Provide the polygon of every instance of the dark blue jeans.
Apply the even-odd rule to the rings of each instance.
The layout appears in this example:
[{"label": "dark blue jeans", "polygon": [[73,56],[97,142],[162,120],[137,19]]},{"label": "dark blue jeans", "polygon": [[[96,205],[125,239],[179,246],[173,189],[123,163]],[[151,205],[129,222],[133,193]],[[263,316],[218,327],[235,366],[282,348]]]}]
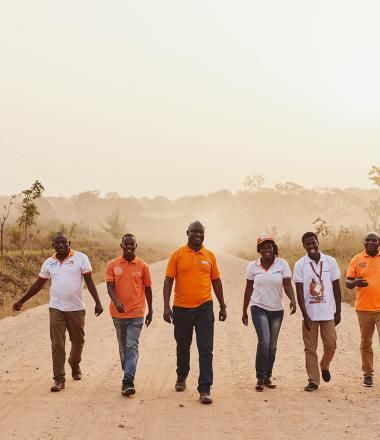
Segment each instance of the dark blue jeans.
[{"label": "dark blue jeans", "polygon": [[251,309],[252,320],[256,331],[258,340],[256,356],[256,378],[264,380],[272,376],[272,371],[275,360],[278,336],[281,326],[284,314],[284,310],[276,311],[269,311],[256,306],[252,306]]},{"label": "dark blue jeans", "polygon": [[213,370],[212,366],[213,354],[213,344],[214,324],[213,301],[209,301],[196,308],[186,308],[173,306],[173,314],[174,334],[177,345],[177,375],[186,377],[190,370],[190,347],[192,342],[193,328],[195,328],[196,338],[199,356],[199,367],[198,392],[209,392],[213,382]]}]

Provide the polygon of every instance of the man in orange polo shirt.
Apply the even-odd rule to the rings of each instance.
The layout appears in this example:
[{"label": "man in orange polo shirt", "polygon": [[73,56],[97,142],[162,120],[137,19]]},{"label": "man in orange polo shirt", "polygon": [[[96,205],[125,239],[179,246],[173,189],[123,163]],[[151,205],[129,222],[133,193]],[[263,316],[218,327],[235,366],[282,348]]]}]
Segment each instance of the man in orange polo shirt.
[{"label": "man in orange polo shirt", "polygon": [[[213,352],[214,317],[211,284],[220,305],[219,320],[224,321],[227,316],[223,293],[223,289],[217,264],[214,254],[203,246],[205,228],[198,220],[189,225],[187,232],[188,243],[174,252],[170,257],[167,267],[163,290],[164,302],[164,312],[163,317],[166,322],[174,324],[174,334],[177,345],[177,380],[175,386],[176,391],[184,391],[186,387],[186,379],[190,369],[190,349],[194,327],[195,329],[199,358],[199,367],[198,390],[201,402],[207,404],[212,403],[210,391],[213,381],[213,370],[212,366]],[[176,281],[173,311],[170,306],[170,298],[174,280]]]},{"label": "man in orange polo shirt", "polygon": [[109,309],[115,326],[118,341],[121,366],[124,373],[121,394],[128,396],[135,394],[134,380],[138,358],[138,349],[139,339],[144,320],[145,308],[145,299],[148,305],[148,312],[145,321],[147,328],[152,320],[152,295],[150,271],[146,263],[134,255],[137,247],[136,237],[129,233],[123,236],[120,246],[123,251],[122,255],[108,262],[106,269],[107,290],[111,300]]},{"label": "man in orange polo shirt", "polygon": [[361,336],[361,343],[360,347],[361,353],[363,374],[364,376],[363,385],[369,387],[373,386],[373,361],[372,338],[376,327],[380,337],[380,255],[379,251],[380,241],[379,237],[375,232],[371,232],[366,235],[364,242],[365,250],[353,257],[349,265],[346,276],[346,286],[350,289],[357,287],[357,295],[355,304],[355,308],[357,312]]}]

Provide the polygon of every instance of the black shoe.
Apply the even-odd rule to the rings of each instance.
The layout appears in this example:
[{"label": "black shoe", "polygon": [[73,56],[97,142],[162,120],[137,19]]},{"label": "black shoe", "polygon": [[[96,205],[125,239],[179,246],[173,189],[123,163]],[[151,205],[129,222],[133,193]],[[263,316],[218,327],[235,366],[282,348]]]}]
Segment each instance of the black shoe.
[{"label": "black shoe", "polygon": [[310,392],[314,391],[318,389],[318,385],[315,384],[311,382],[310,382],[307,384],[308,385],[304,387],[304,391]]},{"label": "black shoe", "polygon": [[210,392],[200,392],[200,396],[199,399],[202,404],[212,404],[213,401],[212,400]]},{"label": "black shoe", "polygon": [[372,387],[373,385],[373,376],[371,375],[365,375],[363,381],[363,385],[367,387]]},{"label": "black shoe", "polygon": [[329,382],[331,379],[331,375],[329,371],[330,370],[325,369],[321,369],[322,377],[322,378],[325,382]]},{"label": "black shoe", "polygon": [[274,389],[276,388],[276,384],[273,383],[270,378],[266,378],[264,381],[264,386],[270,389]]},{"label": "black shoe", "polygon": [[122,383],[122,387],[121,394],[122,394],[126,396],[130,396],[135,394],[135,388],[133,382],[129,381],[124,381],[124,379]]},{"label": "black shoe", "polygon": [[177,380],[175,385],[175,389],[177,392],[181,392],[185,391],[186,387],[186,376],[177,376]]}]

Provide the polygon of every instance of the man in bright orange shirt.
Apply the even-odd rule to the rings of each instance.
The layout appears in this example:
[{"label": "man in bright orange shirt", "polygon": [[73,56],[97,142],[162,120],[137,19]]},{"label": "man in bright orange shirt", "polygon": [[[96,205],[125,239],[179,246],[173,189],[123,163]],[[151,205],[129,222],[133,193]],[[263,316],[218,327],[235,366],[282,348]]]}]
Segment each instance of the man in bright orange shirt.
[{"label": "man in bright orange shirt", "polygon": [[362,362],[362,368],[364,377],[363,381],[363,385],[369,387],[373,386],[373,359],[372,340],[374,332],[376,326],[380,338],[380,252],[379,254],[380,241],[379,237],[375,232],[371,232],[366,235],[364,242],[365,250],[354,256],[349,265],[346,276],[346,286],[350,289],[357,287],[357,294],[355,306],[358,318],[361,336],[361,342],[360,346]]},{"label": "man in bright orange shirt", "polygon": [[139,353],[138,349],[139,339],[144,320],[145,306],[145,300],[148,305],[148,313],[144,321],[148,327],[152,320],[152,295],[150,271],[146,263],[135,256],[135,251],[137,247],[136,237],[129,233],[123,236],[120,246],[123,251],[122,255],[108,262],[106,272],[107,289],[111,300],[110,309],[117,335],[121,365],[124,372],[121,391],[123,395],[129,396],[135,394],[134,381]]},{"label": "man in bright orange shirt", "polygon": [[[227,316],[223,293],[223,289],[217,264],[214,254],[203,246],[205,228],[198,220],[190,224],[187,231],[188,243],[174,252],[170,257],[167,267],[163,290],[164,302],[164,312],[163,317],[166,322],[174,324],[174,334],[177,345],[177,380],[175,386],[176,391],[184,391],[186,387],[186,379],[190,369],[190,349],[194,327],[195,329],[199,358],[199,370],[198,388],[201,403],[207,404],[212,403],[210,391],[213,381],[213,370],[212,365],[213,351],[214,318],[211,285],[220,304],[219,320],[224,321]],[[170,298],[174,280],[176,281],[173,311],[170,306]]]}]

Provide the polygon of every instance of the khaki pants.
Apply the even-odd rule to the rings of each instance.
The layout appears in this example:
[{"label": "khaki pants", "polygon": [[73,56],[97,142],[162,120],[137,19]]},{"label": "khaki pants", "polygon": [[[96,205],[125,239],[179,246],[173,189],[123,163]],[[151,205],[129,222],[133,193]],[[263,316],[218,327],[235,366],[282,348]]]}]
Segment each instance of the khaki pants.
[{"label": "khaki pants", "polygon": [[[312,321],[310,331],[306,329],[303,321],[302,326],[302,331],[305,350],[306,370],[309,378],[309,382],[319,385],[320,381],[320,373],[319,368],[328,370],[336,349],[336,344],[337,338],[334,319],[327,321]],[[323,345],[323,356],[319,366],[318,363],[317,349],[318,343],[318,331],[320,327],[321,338]]]},{"label": "khaki pants", "polygon": [[360,347],[362,362],[362,369],[364,375],[373,375],[374,370],[373,367],[373,359],[372,340],[374,332],[376,326],[380,338],[380,311],[357,311],[357,313],[359,324],[361,336],[361,342]]},{"label": "khaki pants", "polygon": [[84,344],[84,334],[85,310],[82,310],[70,312],[64,312],[53,308],[49,308],[50,326],[50,334],[52,350],[53,372],[53,378],[63,380],[65,379],[65,361],[66,355],[65,351],[66,331],[67,329],[68,331],[71,343],[71,348],[69,360],[69,364],[73,367],[78,367],[81,360],[81,356]]}]

